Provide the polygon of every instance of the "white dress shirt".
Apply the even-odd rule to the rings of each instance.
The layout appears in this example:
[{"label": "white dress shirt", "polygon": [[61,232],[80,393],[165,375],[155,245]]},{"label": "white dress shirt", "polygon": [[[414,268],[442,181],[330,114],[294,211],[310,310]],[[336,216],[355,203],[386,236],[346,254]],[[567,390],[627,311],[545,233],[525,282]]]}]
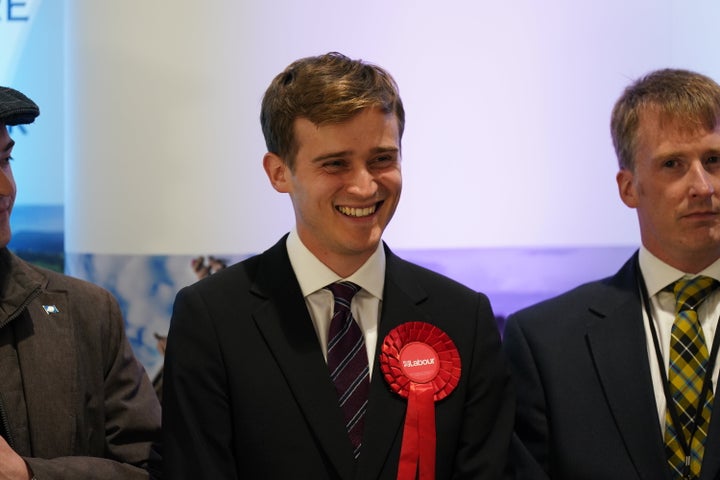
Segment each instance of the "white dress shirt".
[{"label": "white dress shirt", "polygon": [[[662,363],[665,367],[665,375],[667,379],[671,331],[675,316],[675,307],[676,301],[673,293],[662,289],[684,276],[692,277],[703,275],[720,281],[720,259],[715,262],[696,275],[687,274],[668,265],[650,253],[645,247],[641,247],[639,253],[639,263],[651,301],[652,318],[658,337],[659,345],[663,359]],[[664,392],[663,382],[650,328],[647,315],[643,308],[644,324],[650,368],[660,424],[664,433],[666,414],[666,398]],[[697,310],[708,350],[710,352],[720,316],[720,290],[716,290],[703,301]],[[714,392],[716,388],[720,364],[716,362],[712,376]]]},{"label": "white dress shirt", "polygon": [[327,361],[327,343],[330,324],[333,314],[334,302],[333,293],[323,287],[342,280],[350,281],[362,287],[352,299],[351,311],[363,332],[371,375],[372,375],[379,319],[385,276],[385,254],[382,241],[368,260],[354,273],[346,278],[341,278],[310,252],[300,239],[294,228],[288,236],[286,245],[291,264],[297,278],[309,312],[324,356]]}]

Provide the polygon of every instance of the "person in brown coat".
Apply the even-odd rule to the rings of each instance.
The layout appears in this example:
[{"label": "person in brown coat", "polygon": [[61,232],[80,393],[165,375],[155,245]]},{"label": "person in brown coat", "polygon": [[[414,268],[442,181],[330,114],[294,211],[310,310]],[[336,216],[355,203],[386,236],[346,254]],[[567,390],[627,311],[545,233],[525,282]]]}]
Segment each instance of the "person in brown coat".
[{"label": "person in brown coat", "polygon": [[28,264],[7,249],[11,234],[9,221],[16,193],[10,162],[14,142],[8,133],[7,126],[31,123],[39,113],[38,107],[21,92],[0,86],[0,379],[0,480],[85,479],[148,479],[160,459],[154,444],[160,445],[160,406],[144,369],[135,358],[125,335],[123,319],[117,302],[111,294],[98,286]]}]

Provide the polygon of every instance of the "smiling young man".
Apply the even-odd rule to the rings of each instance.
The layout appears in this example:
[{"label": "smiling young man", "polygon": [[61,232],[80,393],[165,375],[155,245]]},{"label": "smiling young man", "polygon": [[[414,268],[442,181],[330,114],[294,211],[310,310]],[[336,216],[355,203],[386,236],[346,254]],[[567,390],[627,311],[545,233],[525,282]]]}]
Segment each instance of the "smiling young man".
[{"label": "smiling young man", "polygon": [[[720,86],[706,76],[683,70],[667,69],[653,72],[628,87],[616,104],[612,114],[611,129],[620,169],[616,177],[621,201],[637,212],[642,246],[615,276],[583,286],[509,317],[505,332],[505,347],[514,369],[518,393],[517,434],[524,447],[552,480],[720,479],[720,415],[714,407],[718,375],[720,293],[716,287],[720,276]],[[543,478],[534,473],[519,478]]]},{"label": "smiling young man", "polygon": [[[453,341],[459,355],[457,386],[433,406],[436,448],[430,450],[434,466],[433,478],[501,479],[511,434],[514,405],[496,326],[487,298],[448,279],[397,258],[382,241],[382,235],[397,207],[401,192],[401,140],[406,116],[395,83],[385,69],[333,53],[296,60],[273,80],[263,99],[261,121],[268,149],[262,162],[273,189],[290,196],[295,214],[294,229],[266,252],[223,270],[181,291],[176,299],[168,341],[165,372],[164,409],[166,475],[177,480],[203,478],[398,479],[407,400],[394,392],[381,371],[380,352],[389,332],[412,321],[444,333]],[[352,337],[348,352],[337,361],[339,346]],[[330,289],[352,290],[353,298],[336,297]],[[434,439],[424,434],[419,441],[428,446]],[[344,328],[336,332],[336,319],[345,319]]]}]

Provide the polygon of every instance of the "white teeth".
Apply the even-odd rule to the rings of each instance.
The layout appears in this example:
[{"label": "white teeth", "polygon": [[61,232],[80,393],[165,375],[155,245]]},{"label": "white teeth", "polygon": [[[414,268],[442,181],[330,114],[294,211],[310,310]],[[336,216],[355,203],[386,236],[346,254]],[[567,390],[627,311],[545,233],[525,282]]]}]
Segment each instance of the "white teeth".
[{"label": "white teeth", "polygon": [[363,217],[368,216],[372,214],[376,211],[376,205],[370,207],[360,208],[348,207],[342,206],[338,207],[338,210],[345,215],[356,217]]}]

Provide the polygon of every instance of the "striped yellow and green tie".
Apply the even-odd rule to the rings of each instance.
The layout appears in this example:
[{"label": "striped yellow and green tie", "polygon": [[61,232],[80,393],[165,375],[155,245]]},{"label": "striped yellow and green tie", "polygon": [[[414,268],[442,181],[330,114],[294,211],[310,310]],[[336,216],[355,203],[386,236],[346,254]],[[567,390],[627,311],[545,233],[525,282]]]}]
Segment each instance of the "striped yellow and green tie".
[{"label": "striped yellow and green tie", "polygon": [[[676,298],[676,316],[671,333],[668,376],[670,399],[674,404],[679,425],[675,425],[668,410],[666,417],[665,448],[673,479],[687,478],[682,475],[692,474],[694,478],[699,477],[704,451],[704,445],[712,409],[713,393],[711,387],[703,406],[699,405],[709,354],[696,309],[719,283],[710,277],[697,277],[678,280],[672,288]],[[678,435],[683,435],[685,445],[689,446],[689,458],[683,448]],[[688,461],[689,470],[685,470]],[[698,409],[703,411],[698,416]]]}]

